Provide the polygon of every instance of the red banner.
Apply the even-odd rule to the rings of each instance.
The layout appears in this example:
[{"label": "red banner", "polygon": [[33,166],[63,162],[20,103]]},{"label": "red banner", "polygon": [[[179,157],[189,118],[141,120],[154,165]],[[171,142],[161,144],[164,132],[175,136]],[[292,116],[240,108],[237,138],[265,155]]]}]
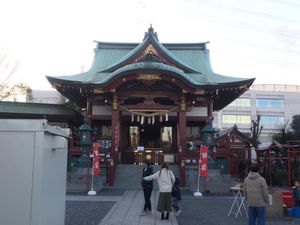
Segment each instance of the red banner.
[{"label": "red banner", "polygon": [[93,163],[94,171],[94,175],[96,175],[100,174],[101,170],[100,171],[99,157],[99,153],[98,151],[99,145],[98,143],[94,143],[94,144],[93,148],[94,146],[93,153],[94,151]]},{"label": "red banner", "polygon": [[208,176],[208,147],[206,146],[201,146],[200,150],[201,152],[201,158],[199,163],[200,165],[199,164],[200,172],[200,176]]}]

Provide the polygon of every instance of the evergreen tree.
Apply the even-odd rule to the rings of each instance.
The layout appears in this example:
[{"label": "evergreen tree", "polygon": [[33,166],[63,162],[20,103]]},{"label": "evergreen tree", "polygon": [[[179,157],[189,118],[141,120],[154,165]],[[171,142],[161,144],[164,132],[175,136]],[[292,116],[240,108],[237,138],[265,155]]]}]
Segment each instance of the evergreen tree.
[{"label": "evergreen tree", "polygon": [[294,140],[300,140],[300,114],[297,114],[293,116],[292,121],[290,125],[291,130],[293,137]]}]

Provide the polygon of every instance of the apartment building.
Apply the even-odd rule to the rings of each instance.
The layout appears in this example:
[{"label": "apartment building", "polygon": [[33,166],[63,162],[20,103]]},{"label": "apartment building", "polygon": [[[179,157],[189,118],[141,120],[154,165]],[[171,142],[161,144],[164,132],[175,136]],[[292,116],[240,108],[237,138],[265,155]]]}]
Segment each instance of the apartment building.
[{"label": "apartment building", "polygon": [[278,129],[281,126],[286,122],[290,122],[294,114],[300,114],[300,86],[294,85],[263,84],[257,85],[252,85],[249,90],[229,105],[223,109],[214,113],[214,127],[221,131],[229,128],[236,124],[240,132],[246,133],[250,133],[251,120],[256,120],[258,115],[260,115],[261,120],[260,122],[263,128],[260,138],[261,143],[262,141],[261,147],[269,145],[272,141],[272,136]]}]

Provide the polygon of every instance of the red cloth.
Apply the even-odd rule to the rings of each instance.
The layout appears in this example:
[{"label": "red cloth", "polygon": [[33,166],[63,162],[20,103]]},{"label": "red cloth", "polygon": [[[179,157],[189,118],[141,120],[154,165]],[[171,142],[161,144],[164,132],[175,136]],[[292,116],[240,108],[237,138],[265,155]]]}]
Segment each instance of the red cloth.
[{"label": "red cloth", "polygon": [[200,176],[208,176],[208,147],[206,146],[202,146],[200,149],[201,153],[200,166]]},{"label": "red cloth", "polygon": [[93,160],[94,170],[94,175],[96,175],[100,174],[101,170],[100,172],[99,156],[99,152],[98,151],[99,145],[98,143],[94,143],[94,150],[93,148],[94,154]]},{"label": "red cloth", "polygon": [[292,194],[292,192],[288,190],[284,190],[280,192],[282,192],[283,203],[287,208],[291,208],[294,207],[294,200]]}]

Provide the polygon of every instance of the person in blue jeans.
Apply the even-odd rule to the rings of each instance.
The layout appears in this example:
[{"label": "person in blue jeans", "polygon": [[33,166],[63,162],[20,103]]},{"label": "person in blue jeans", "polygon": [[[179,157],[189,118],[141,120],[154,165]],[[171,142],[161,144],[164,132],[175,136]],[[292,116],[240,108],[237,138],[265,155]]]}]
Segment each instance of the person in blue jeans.
[{"label": "person in blue jeans", "polygon": [[257,165],[258,164],[252,164],[250,167],[250,171],[243,184],[243,188],[248,207],[248,225],[265,225],[265,207],[269,202],[269,197],[267,185],[265,180],[259,173],[259,169]]}]

